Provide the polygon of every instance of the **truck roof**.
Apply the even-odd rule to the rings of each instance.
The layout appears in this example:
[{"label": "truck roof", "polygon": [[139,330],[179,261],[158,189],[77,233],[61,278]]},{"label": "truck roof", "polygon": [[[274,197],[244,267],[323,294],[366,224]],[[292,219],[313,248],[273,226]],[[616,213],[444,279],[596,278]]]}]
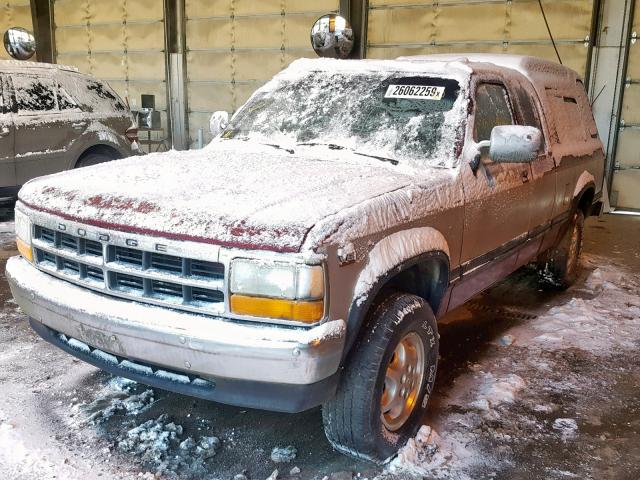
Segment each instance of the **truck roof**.
[{"label": "truck roof", "polygon": [[58,70],[75,72],[79,72],[78,68],[71,66],[56,64],[37,62],[14,60],[0,60],[0,71],[17,70],[46,69],[53,70]]},{"label": "truck roof", "polygon": [[580,75],[573,70],[558,63],[537,57],[505,54],[463,53],[465,54],[440,54],[398,57],[398,60],[402,61],[419,63],[426,62],[454,62],[465,63],[473,70],[486,69],[487,64],[518,71],[536,85],[551,88],[556,88],[563,85],[572,86],[581,79]]}]

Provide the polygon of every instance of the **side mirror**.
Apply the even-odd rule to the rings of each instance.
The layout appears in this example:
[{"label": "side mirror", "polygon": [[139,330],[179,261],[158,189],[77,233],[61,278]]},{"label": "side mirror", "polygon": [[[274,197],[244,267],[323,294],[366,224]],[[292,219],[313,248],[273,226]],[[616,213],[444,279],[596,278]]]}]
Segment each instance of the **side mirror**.
[{"label": "side mirror", "polygon": [[210,133],[215,137],[219,136],[227,127],[229,122],[229,113],[225,111],[217,111],[212,114],[210,121]]},{"label": "side mirror", "polygon": [[[491,160],[497,163],[527,163],[536,159],[542,144],[542,134],[540,130],[534,127],[514,125],[508,125],[506,126],[497,126],[492,129],[491,138],[489,148],[489,156]],[[486,142],[481,142],[481,146],[486,146]]]}]

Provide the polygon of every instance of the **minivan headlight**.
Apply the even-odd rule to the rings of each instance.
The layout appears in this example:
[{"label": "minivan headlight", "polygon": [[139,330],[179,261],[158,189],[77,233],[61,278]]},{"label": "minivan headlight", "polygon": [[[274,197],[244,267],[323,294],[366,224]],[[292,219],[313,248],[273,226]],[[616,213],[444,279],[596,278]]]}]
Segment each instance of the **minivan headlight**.
[{"label": "minivan headlight", "polygon": [[231,263],[230,278],[230,307],[233,314],[289,320],[307,323],[315,323],[324,316],[324,274],[323,267],[306,265],[245,259],[236,259]]},{"label": "minivan headlight", "polygon": [[15,217],[14,221],[16,236],[16,242],[18,251],[24,258],[30,262],[33,262],[33,253],[31,244],[32,224],[28,216],[18,210],[15,210]]}]

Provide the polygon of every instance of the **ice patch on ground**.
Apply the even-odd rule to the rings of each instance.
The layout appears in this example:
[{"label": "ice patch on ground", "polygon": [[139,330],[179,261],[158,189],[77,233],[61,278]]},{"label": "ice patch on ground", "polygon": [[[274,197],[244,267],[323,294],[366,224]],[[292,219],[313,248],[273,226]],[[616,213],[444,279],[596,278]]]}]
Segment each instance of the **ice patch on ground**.
[{"label": "ice patch on ground", "polygon": [[291,445],[286,447],[276,447],[272,449],[271,456],[271,460],[276,463],[288,463],[292,461],[296,458],[297,454],[297,449]]},{"label": "ice patch on ground", "polygon": [[168,415],[164,414],[155,419],[149,420],[127,431],[117,438],[117,448],[122,452],[136,454],[144,464],[154,467],[156,475],[162,475],[166,472],[174,472],[180,469],[187,469],[192,473],[205,472],[204,463],[216,454],[220,446],[220,441],[217,437],[211,436],[201,437],[198,441],[190,437],[182,439],[183,427],[169,421]]},{"label": "ice patch on ground", "polygon": [[446,444],[436,431],[429,426],[423,425],[415,437],[409,440],[405,446],[401,448],[396,458],[392,460],[388,466],[387,470],[402,477],[411,476],[421,478],[427,476],[431,478],[450,478],[449,464],[458,459],[453,447]]},{"label": "ice patch on ground", "polygon": [[494,409],[499,406],[506,403],[513,403],[516,397],[516,393],[525,388],[526,383],[519,375],[511,374],[501,377],[497,377],[491,373],[487,373],[481,372],[482,382],[479,388],[479,392],[476,400],[471,403],[472,406],[485,412],[495,414]]},{"label": "ice patch on ground", "polygon": [[87,423],[96,424],[101,424],[117,414],[129,416],[136,416],[148,410],[155,401],[154,391],[151,389],[140,390],[142,386],[133,381],[120,377],[114,377],[109,380],[105,386],[98,394],[94,400],[87,404],[79,405],[79,409],[85,413]]},{"label": "ice patch on ground", "polygon": [[575,437],[578,431],[578,426],[576,420],[569,418],[558,418],[553,422],[552,429],[559,431],[563,439],[566,440]]}]

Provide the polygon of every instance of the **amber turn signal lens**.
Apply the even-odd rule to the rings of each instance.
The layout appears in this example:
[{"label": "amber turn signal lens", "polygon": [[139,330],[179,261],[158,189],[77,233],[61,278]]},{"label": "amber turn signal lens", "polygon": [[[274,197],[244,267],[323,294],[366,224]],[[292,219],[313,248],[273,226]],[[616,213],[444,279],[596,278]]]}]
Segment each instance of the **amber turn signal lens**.
[{"label": "amber turn signal lens", "polygon": [[322,300],[316,301],[298,301],[258,297],[245,296],[235,294],[230,297],[230,306],[233,313],[240,315],[297,321],[305,323],[314,323],[318,321],[322,318],[324,309],[324,303]]},{"label": "amber turn signal lens", "polygon": [[16,242],[19,253],[27,260],[32,263],[33,261],[33,253],[30,245],[29,245],[23,241],[19,238],[16,238]]}]

